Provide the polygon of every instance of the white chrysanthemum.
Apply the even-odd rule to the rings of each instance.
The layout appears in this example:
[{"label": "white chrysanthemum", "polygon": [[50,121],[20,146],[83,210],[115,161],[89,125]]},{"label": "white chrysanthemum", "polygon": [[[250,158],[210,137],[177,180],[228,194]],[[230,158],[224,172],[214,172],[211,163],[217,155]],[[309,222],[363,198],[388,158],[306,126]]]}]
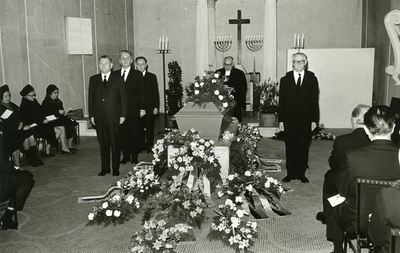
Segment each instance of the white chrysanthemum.
[{"label": "white chrysanthemum", "polygon": [[251,172],[249,171],[247,171],[243,174],[246,176],[251,176]]},{"label": "white chrysanthemum", "polygon": [[219,78],[219,74],[218,73],[214,73],[214,77],[217,78]]},{"label": "white chrysanthemum", "polygon": [[95,215],[93,214],[95,213],[90,213],[88,216],[89,221],[90,220],[93,220]]},{"label": "white chrysanthemum", "polygon": [[236,217],[231,217],[230,220],[232,224],[230,225],[234,228],[237,228],[240,224],[240,219]]},{"label": "white chrysanthemum", "polygon": [[215,90],[214,93],[217,97],[220,93],[219,90]]},{"label": "white chrysanthemum", "polygon": [[239,218],[243,218],[244,216],[244,214],[243,210],[237,210],[236,214]]},{"label": "white chrysanthemum", "polygon": [[194,86],[197,88],[201,86],[196,82],[195,81]]},{"label": "white chrysanthemum", "polygon": [[229,174],[231,175],[228,175],[228,180],[232,181],[235,177],[233,174]]},{"label": "white chrysanthemum", "polygon": [[119,210],[115,210],[113,214],[115,217],[120,217],[121,213]]},{"label": "white chrysanthemum", "polygon": [[212,79],[212,83],[217,83],[217,80],[216,79]]},{"label": "white chrysanthemum", "polygon": [[113,211],[111,210],[106,210],[106,216],[111,217],[113,213]]},{"label": "white chrysanthemum", "polygon": [[226,102],[225,102],[221,105],[225,108],[228,107],[228,103]]},{"label": "white chrysanthemum", "polygon": [[238,203],[242,203],[243,201],[242,197],[240,196],[236,196],[235,198],[235,202]]},{"label": "white chrysanthemum", "polygon": [[219,94],[218,99],[222,101],[224,98],[221,94],[220,96]]},{"label": "white chrysanthemum", "polygon": [[197,95],[201,92],[199,90],[195,90],[194,93],[196,95]]},{"label": "white chrysanthemum", "polygon": [[203,87],[204,86],[204,82],[200,82],[200,87]]},{"label": "white chrysanthemum", "polygon": [[108,207],[108,202],[104,202],[102,205],[102,208],[105,209]]}]

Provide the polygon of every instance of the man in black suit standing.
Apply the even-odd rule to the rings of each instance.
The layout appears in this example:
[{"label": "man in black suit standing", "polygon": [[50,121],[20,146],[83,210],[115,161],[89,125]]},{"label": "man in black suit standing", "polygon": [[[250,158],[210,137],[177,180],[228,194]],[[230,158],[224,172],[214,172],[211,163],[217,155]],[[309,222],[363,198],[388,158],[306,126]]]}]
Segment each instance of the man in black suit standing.
[{"label": "man in black suit standing", "polygon": [[154,142],[154,135],[155,117],[158,113],[158,111],[160,104],[158,85],[157,78],[155,74],[148,72],[148,67],[147,60],[144,56],[140,56],[135,59],[136,67],[140,71],[144,78],[145,99],[146,103],[145,104],[146,114],[143,119],[141,119],[140,135],[139,136],[140,141],[139,146],[142,146],[146,149],[147,153],[150,153]]},{"label": "man in black suit standing", "polygon": [[127,117],[125,121],[121,126],[121,144],[123,157],[120,163],[124,164],[129,161],[133,164],[138,164],[138,153],[140,126],[140,119],[146,114],[145,107],[144,80],[142,75],[139,71],[132,68],[133,57],[131,51],[127,50],[122,50],[119,55],[119,61],[121,65],[121,69],[115,71],[114,74],[121,76],[124,80],[127,92],[127,102],[128,106],[127,113]]},{"label": "man in black suit standing", "polygon": [[119,125],[124,123],[127,115],[127,102],[126,87],[124,81],[120,76],[111,74],[111,70],[113,66],[111,58],[106,55],[104,55],[99,58],[99,63],[100,73],[90,77],[89,86],[89,115],[91,123],[95,126],[98,141],[100,145],[101,159],[101,170],[98,174],[99,176],[103,176],[110,172],[110,148],[111,146],[113,176],[119,176],[120,156],[121,152],[120,141],[120,136]]},{"label": "man in black suit standing", "polygon": [[247,81],[244,72],[234,67],[234,62],[233,57],[227,55],[224,59],[224,68],[218,69],[215,73],[219,73],[224,80],[226,85],[235,89],[232,93],[231,93],[235,99],[236,103],[234,110],[233,116],[237,118],[239,122],[242,122],[242,110],[245,111],[246,109],[246,101],[247,85]]},{"label": "man in black suit standing", "polygon": [[287,176],[281,181],[288,182],[294,179],[300,179],[302,183],[310,183],[305,174],[308,167],[308,161],[309,149],[312,137],[311,132],[316,127],[319,120],[319,106],[318,102],[319,96],[318,80],[313,72],[307,70],[307,56],[303,53],[299,53],[292,54],[292,62],[293,70],[288,72],[280,80],[279,103],[278,111],[279,123],[279,129],[285,133],[286,166],[287,172]]},{"label": "man in black suit standing", "polygon": [[328,161],[329,161],[330,170],[327,171],[324,176],[323,193],[323,213],[319,212],[317,215],[317,220],[319,220],[327,225],[327,240],[341,245],[343,237],[335,238],[338,230],[342,231],[333,214],[333,209],[327,199],[338,194],[339,193],[335,183],[337,175],[340,171],[346,169],[346,154],[348,150],[368,146],[370,141],[363,128],[364,124],[364,115],[370,107],[370,106],[360,104],[351,112],[351,124],[354,131],[348,134],[342,135],[336,138],[334,142],[332,151]]}]

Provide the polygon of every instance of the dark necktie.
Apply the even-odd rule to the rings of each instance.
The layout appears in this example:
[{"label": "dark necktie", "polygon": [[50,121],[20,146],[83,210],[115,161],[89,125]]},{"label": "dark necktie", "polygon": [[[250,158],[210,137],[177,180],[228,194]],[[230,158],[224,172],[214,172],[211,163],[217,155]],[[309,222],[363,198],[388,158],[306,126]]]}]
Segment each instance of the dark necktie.
[{"label": "dark necktie", "polygon": [[125,77],[126,71],[125,69],[122,75],[122,76],[125,82]]},{"label": "dark necktie", "polygon": [[297,87],[297,92],[299,92],[301,84],[301,74],[298,74],[298,77],[296,85]]},{"label": "dark necktie", "polygon": [[104,74],[103,85],[104,86],[106,86],[107,82],[106,74],[105,76]]},{"label": "dark necktie", "polygon": [[298,74],[298,77],[296,85],[299,87],[301,86],[301,74]]}]

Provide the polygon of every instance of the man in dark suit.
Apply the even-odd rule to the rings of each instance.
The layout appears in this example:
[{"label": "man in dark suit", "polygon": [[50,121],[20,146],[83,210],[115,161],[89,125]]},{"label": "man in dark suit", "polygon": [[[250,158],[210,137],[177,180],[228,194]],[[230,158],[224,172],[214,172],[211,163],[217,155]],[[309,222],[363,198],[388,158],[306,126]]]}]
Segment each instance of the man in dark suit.
[{"label": "man in dark suit", "polygon": [[155,74],[148,72],[148,68],[147,59],[142,56],[135,58],[136,67],[142,74],[144,78],[145,100],[146,101],[145,106],[146,114],[142,120],[141,118],[141,124],[139,138],[139,145],[145,148],[148,154],[150,153],[154,142],[154,135],[155,117],[158,113],[158,111],[160,104],[158,85],[157,78]]},{"label": "man in dark suit", "polygon": [[215,73],[219,73],[224,80],[226,85],[235,89],[234,90],[231,94],[232,94],[236,102],[234,109],[233,116],[237,118],[239,122],[242,122],[242,110],[245,111],[246,109],[246,101],[247,85],[247,81],[244,72],[234,67],[233,57],[227,55],[224,59],[224,68],[218,69]]},{"label": "man in dark suit", "polygon": [[0,221],[0,230],[14,229],[18,229],[18,222],[15,220],[13,220],[13,216],[16,211],[22,210],[29,195],[34,185],[34,181],[33,176],[31,172],[27,171],[20,170],[15,168],[5,159],[6,155],[6,149],[2,129],[2,123],[0,118],[0,202],[9,200],[8,206],[5,211]]},{"label": "man in dark suit", "polygon": [[[327,240],[334,242],[336,238],[334,238],[336,231],[341,229],[333,214],[333,209],[327,199],[338,194],[338,190],[335,183],[336,175],[341,169],[346,169],[346,165],[345,163],[347,151],[356,148],[363,147],[369,145],[370,141],[363,128],[364,115],[370,107],[366,105],[359,105],[352,111],[351,118],[351,124],[354,131],[349,134],[342,135],[336,138],[333,144],[333,149],[329,158],[330,170],[327,171],[324,176],[323,193],[322,197],[323,203],[323,213],[319,212],[316,219],[320,220],[327,225]],[[340,238],[338,239],[341,244]]]},{"label": "man in dark suit", "polygon": [[[368,235],[372,243],[375,245],[374,250],[375,253],[389,253],[390,251],[391,236],[390,229],[393,228],[400,228],[400,180],[398,180],[389,188],[383,188],[380,190],[375,198],[375,202],[374,204],[370,223],[368,227]],[[400,244],[397,239],[396,248],[396,252],[400,252]]]},{"label": "man in dark suit", "polygon": [[127,113],[127,117],[125,121],[121,126],[121,141],[123,158],[120,163],[124,164],[129,161],[133,164],[138,164],[138,153],[140,126],[140,118],[145,115],[145,107],[144,80],[142,75],[139,71],[132,68],[132,64],[133,60],[131,51],[127,50],[122,50],[119,55],[119,61],[121,65],[121,69],[115,71],[114,74],[121,76],[124,79],[127,91],[127,102],[128,106]]},{"label": "man in dark suit", "polygon": [[345,197],[346,201],[334,207],[334,215],[338,223],[342,229],[336,232],[334,236],[337,240],[337,246],[334,241],[335,253],[344,251],[339,243],[339,238],[343,239],[344,231],[351,233],[355,231],[355,224],[356,192],[357,178],[373,179],[380,180],[394,180],[400,178],[399,149],[391,140],[391,135],[394,129],[394,124],[395,120],[394,115],[387,106],[376,106],[369,109],[364,116],[364,128],[371,142],[368,146],[347,151],[345,162],[347,168],[340,171],[336,178],[336,184],[338,188],[340,196]]},{"label": "man in dark suit", "polygon": [[111,70],[113,66],[111,58],[106,55],[104,55],[99,58],[99,63],[100,73],[90,77],[89,86],[89,115],[91,123],[95,126],[98,140],[100,145],[101,159],[101,170],[98,174],[99,176],[103,176],[110,172],[110,148],[111,146],[113,176],[119,176],[120,156],[121,152],[120,141],[120,136],[119,125],[124,123],[127,113],[127,102],[126,87],[123,78],[117,75],[112,75]]},{"label": "man in dark suit", "polygon": [[292,55],[292,62],[293,70],[288,72],[280,81],[279,102],[278,113],[280,130],[285,132],[286,163],[287,175],[282,181],[289,182],[294,179],[300,179],[303,184],[309,182],[305,175],[306,170],[308,167],[308,161],[309,149],[311,141],[311,132],[316,127],[319,120],[319,103],[318,105],[319,94],[318,81],[313,72],[307,70],[308,61],[306,54],[298,52]]}]

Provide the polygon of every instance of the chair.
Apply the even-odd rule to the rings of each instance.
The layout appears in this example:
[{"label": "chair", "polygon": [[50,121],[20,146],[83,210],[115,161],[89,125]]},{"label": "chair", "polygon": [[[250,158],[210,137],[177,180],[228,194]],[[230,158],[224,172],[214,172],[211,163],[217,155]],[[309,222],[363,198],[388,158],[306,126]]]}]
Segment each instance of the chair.
[{"label": "chair", "polygon": [[390,245],[391,251],[389,252],[393,253],[396,253],[396,240],[399,236],[400,238],[400,229],[398,229],[392,228],[391,231],[391,240]]},{"label": "chair", "polygon": [[375,197],[379,190],[384,187],[390,187],[393,181],[387,180],[376,180],[357,178],[356,195],[356,221],[355,225],[356,241],[356,252],[361,253],[361,249],[364,248],[369,249],[371,253],[374,245],[368,240],[367,235],[367,229],[369,221],[369,215],[372,211],[373,206]]}]

